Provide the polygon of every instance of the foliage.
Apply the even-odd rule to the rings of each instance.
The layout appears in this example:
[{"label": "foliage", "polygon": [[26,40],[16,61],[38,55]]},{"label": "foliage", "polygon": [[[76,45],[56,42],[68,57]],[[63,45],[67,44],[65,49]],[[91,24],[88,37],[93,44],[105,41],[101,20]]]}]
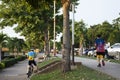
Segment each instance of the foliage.
[{"label": "foliage", "polygon": [[28,57],[24,56],[20,56],[20,55],[16,57],[17,62],[18,61],[22,61],[26,59]]},{"label": "foliage", "polygon": [[[49,28],[50,35],[49,39],[53,39],[53,6],[54,8],[53,4],[53,0],[45,1],[44,0],[40,1],[34,0],[35,1],[31,0],[18,0],[16,1],[12,0],[8,1],[6,0],[2,0],[2,4],[0,6],[1,7],[0,16],[1,21],[0,24],[2,28],[6,27],[7,26],[13,26],[14,24],[18,24],[17,25],[14,29],[18,34],[18,32],[25,37],[27,44],[30,47],[37,47],[42,46],[42,48],[44,44],[44,40],[46,42],[44,38],[45,36],[45,34],[47,34],[45,30],[48,30]],[[62,17],[61,15],[59,19],[59,17],[57,14],[56,19],[57,17],[56,22],[57,22],[56,27],[56,34],[60,32],[62,28],[61,26],[62,24],[61,19],[62,21]],[[56,8],[56,15],[59,11],[57,10],[60,9],[60,1],[59,1],[55,4],[57,5]],[[32,4],[34,5],[29,5],[28,3]]]},{"label": "foliage", "polygon": [[74,32],[75,40],[74,39],[75,43],[75,47],[78,48],[80,43],[81,42],[85,41],[85,37],[86,35],[85,34],[87,31],[86,25],[82,19],[80,22],[75,22]]},{"label": "foliage", "polygon": [[0,33],[0,62],[3,57],[2,50],[2,48],[6,46],[7,40],[6,42],[7,38],[7,35],[2,33]]},{"label": "foliage", "polygon": [[5,46],[6,46],[8,36],[6,34],[0,33],[0,48],[4,47]]},{"label": "foliage", "polygon": [[87,44],[90,46],[94,46],[94,41],[96,37],[97,34],[101,34],[103,38],[104,38],[106,42],[110,42],[112,44],[116,42],[119,43],[120,41],[120,36],[117,35],[120,34],[120,32],[116,27],[112,26],[116,24],[110,24],[109,22],[105,21],[101,24],[94,25],[89,27],[91,28],[88,28],[87,35],[87,40],[88,38],[87,42],[88,40]]},{"label": "foliage", "polygon": [[26,47],[27,47],[24,40],[23,39],[19,39],[16,37],[12,37],[14,38],[8,38],[8,42],[7,46],[11,52],[15,52],[16,50],[17,53],[22,52],[22,50]]},{"label": "foliage", "polygon": [[9,49],[9,52],[14,52],[16,49],[17,53],[18,53],[23,51],[27,46],[24,40],[23,39],[19,39],[16,37],[8,37],[7,34],[0,33],[0,48],[3,48],[4,47]]},{"label": "foliage", "polygon": [[5,64],[0,62],[0,70],[4,68],[5,66]]},{"label": "foliage", "polygon": [[15,64],[16,62],[17,64],[17,60],[13,58],[6,60],[2,60],[2,63],[6,64],[5,65],[5,67],[9,67]]}]

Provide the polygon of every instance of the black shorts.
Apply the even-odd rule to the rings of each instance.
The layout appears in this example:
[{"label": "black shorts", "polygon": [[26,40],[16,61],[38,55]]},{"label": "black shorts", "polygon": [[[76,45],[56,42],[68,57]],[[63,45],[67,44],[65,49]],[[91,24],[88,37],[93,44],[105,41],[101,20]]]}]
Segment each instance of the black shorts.
[{"label": "black shorts", "polygon": [[37,66],[36,62],[34,61],[36,60],[29,60],[28,63],[28,65],[32,65],[33,64],[35,66]]},{"label": "black shorts", "polygon": [[101,55],[105,56],[105,52],[97,52],[96,51],[97,55]]}]

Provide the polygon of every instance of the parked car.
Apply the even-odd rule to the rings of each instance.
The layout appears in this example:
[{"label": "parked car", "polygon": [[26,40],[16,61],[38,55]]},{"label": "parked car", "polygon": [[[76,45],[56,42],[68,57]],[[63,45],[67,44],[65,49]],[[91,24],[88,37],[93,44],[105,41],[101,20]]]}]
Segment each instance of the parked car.
[{"label": "parked car", "polygon": [[83,52],[83,54],[90,56],[95,56],[96,54],[96,50],[93,48],[89,49],[85,49]]},{"label": "parked car", "polygon": [[38,54],[38,58],[41,59],[41,60],[46,58],[46,56],[44,52],[42,52]]},{"label": "parked car", "polygon": [[84,51],[83,49],[83,55],[88,55],[88,53],[89,49],[85,49]]},{"label": "parked car", "polygon": [[114,44],[108,48],[107,49],[108,53],[110,56],[114,56],[114,57],[118,58],[118,57],[120,53],[120,43],[116,43]]},{"label": "parked car", "polygon": [[96,50],[94,49],[90,49],[88,52],[88,56],[96,56]]}]

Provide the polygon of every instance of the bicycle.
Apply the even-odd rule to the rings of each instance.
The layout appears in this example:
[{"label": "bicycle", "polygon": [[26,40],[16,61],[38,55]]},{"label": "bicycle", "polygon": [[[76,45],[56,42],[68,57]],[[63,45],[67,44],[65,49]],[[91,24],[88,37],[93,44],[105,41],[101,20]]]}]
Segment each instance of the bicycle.
[{"label": "bicycle", "polygon": [[34,68],[32,64],[31,64],[29,68],[28,67],[27,79],[28,77],[29,79],[32,74],[34,70]]}]

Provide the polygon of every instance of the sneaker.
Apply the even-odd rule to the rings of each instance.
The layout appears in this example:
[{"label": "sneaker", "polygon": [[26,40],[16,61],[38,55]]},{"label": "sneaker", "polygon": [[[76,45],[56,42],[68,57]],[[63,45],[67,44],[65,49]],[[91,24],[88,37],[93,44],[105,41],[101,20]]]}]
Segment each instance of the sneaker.
[{"label": "sneaker", "polygon": [[97,67],[101,67],[101,66],[100,62],[97,66]]},{"label": "sneaker", "polygon": [[105,66],[105,63],[103,59],[102,61],[102,65]]}]

